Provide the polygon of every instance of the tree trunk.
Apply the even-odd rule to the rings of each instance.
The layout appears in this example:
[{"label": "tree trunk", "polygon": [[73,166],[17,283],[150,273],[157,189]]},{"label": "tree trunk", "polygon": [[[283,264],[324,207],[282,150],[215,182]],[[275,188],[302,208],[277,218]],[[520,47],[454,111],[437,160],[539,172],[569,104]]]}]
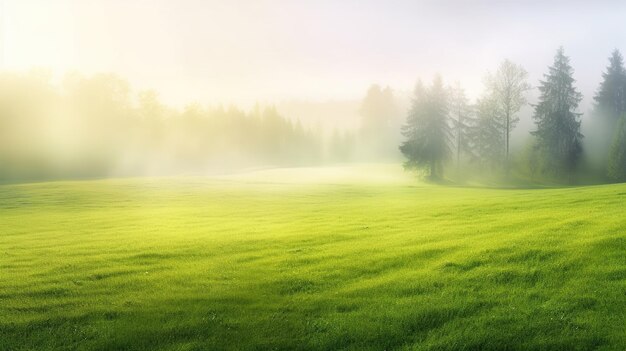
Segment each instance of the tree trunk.
[{"label": "tree trunk", "polygon": [[460,180],[460,163],[461,145],[461,141],[462,137],[461,132],[461,120],[460,113],[458,118],[457,125],[457,163],[457,176]]},{"label": "tree trunk", "polygon": [[431,160],[430,165],[430,176],[429,176],[431,180],[434,180],[435,178],[435,165],[433,160]]},{"label": "tree trunk", "polygon": [[433,158],[430,163],[431,163],[430,168],[430,178],[431,180],[435,180],[438,179],[438,173],[436,167],[436,162]]},{"label": "tree trunk", "polygon": [[508,108],[507,107],[506,118],[506,132],[505,139],[506,143],[505,162],[505,172],[507,179],[509,175],[509,149],[510,129],[510,112]]}]

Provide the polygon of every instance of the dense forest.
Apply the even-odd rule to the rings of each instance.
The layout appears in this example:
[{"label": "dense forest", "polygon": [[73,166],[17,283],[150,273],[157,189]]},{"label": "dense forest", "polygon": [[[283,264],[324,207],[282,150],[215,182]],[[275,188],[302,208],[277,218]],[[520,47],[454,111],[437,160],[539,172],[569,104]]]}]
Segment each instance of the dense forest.
[{"label": "dense forest", "polygon": [[[612,54],[597,92],[588,135],[581,134],[581,114],[577,109],[582,97],[577,90],[570,61],[561,47],[538,86],[539,94],[537,101],[530,103],[526,94],[532,89],[525,68],[505,59],[492,74],[486,74],[484,94],[473,102],[469,101],[460,83],[448,86],[439,75],[429,84],[417,83],[407,112],[398,102],[399,98],[391,88],[374,85],[367,90],[358,112],[361,118],[360,128],[327,130],[303,124],[296,118],[286,118],[273,106],[257,106],[248,111],[235,107],[212,107],[195,103],[179,109],[164,105],[154,91],[133,92],[128,82],[114,74],[100,74],[88,77],[69,73],[57,84],[42,70],[22,74],[7,72],[0,74],[0,180],[33,180],[37,179],[220,172],[251,168],[316,165],[324,163],[399,161],[404,154],[406,168],[418,170],[430,178],[463,181],[473,178],[530,179],[571,183],[591,179],[597,182],[626,180],[626,72],[621,54],[616,49]],[[520,109],[530,105],[533,110],[534,127],[521,150],[511,151],[512,133],[518,122]]]}]

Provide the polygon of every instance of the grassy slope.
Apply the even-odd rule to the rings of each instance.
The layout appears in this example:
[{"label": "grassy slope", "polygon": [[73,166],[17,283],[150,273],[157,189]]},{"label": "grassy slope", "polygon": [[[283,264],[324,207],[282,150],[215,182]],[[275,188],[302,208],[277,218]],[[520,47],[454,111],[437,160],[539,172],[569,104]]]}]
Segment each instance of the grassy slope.
[{"label": "grassy slope", "polygon": [[363,167],[354,169],[265,171],[252,175],[215,178],[137,179],[47,183],[0,186],[0,350],[40,349],[155,349],[178,350],[211,349],[404,349],[408,350],[451,349],[502,349],[625,350],[626,334],[626,185],[538,190],[508,190],[441,187],[416,183],[394,168]]}]

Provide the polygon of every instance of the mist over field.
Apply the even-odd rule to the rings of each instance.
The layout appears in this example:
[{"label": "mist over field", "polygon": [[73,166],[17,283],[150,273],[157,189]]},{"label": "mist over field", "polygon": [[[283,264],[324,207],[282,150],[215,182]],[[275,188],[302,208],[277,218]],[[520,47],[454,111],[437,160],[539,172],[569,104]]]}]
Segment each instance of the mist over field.
[{"label": "mist over field", "polygon": [[624,62],[626,3],[615,1],[237,0],[0,0],[0,351],[41,350],[626,350],[626,69]]},{"label": "mist over field", "polygon": [[4,104],[2,159],[5,163],[2,179],[21,179],[120,175],[210,173],[255,167],[317,165],[326,163],[400,160],[401,127],[406,121],[418,79],[427,83],[440,74],[445,86],[462,88],[470,107],[493,92],[486,80],[505,59],[520,65],[525,72],[524,102],[516,112],[508,143],[521,178],[537,178],[527,163],[536,125],[532,118],[539,95],[539,87],[557,48],[563,47],[570,60],[575,89],[583,95],[573,111],[580,114],[585,180],[605,181],[608,148],[602,140],[614,138],[613,129],[597,116],[596,96],[612,50],[619,49],[625,35],[614,29],[624,5],[615,2],[531,3],[481,1],[472,3],[421,1],[367,2],[245,1],[183,1],[180,5],[165,1],[3,1],[2,6],[2,97]]},{"label": "mist over field", "polygon": [[525,102],[516,113],[509,142],[520,178],[538,178],[527,161],[533,142],[530,132],[536,129],[533,115],[540,84],[557,48],[563,47],[571,61],[576,88],[583,96],[575,110],[580,113],[583,150],[584,181],[606,181],[607,147],[602,140],[614,138],[612,129],[598,116],[595,99],[611,52],[624,41],[622,32],[614,30],[624,4],[609,2],[584,3],[450,2],[348,2],[264,1],[258,2],[184,1],[180,5],[165,1],[3,1],[2,6],[2,48],[1,52],[3,115],[3,180],[126,175],[208,173],[260,167],[315,165],[342,162],[400,161],[401,127],[406,121],[418,79],[427,82],[441,74],[444,86],[463,88],[469,107],[491,93],[485,78],[507,59],[526,70]]}]

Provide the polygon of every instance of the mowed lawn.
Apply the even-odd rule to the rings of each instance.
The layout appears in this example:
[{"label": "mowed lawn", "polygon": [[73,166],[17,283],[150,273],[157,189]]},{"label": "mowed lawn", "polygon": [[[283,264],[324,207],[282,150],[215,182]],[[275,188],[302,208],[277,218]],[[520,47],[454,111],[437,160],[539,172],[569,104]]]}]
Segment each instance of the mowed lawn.
[{"label": "mowed lawn", "polygon": [[396,165],[262,171],[233,176],[116,179],[0,185],[0,350],[503,350],[626,350],[626,184],[552,189],[493,189],[436,186],[418,182]]}]

